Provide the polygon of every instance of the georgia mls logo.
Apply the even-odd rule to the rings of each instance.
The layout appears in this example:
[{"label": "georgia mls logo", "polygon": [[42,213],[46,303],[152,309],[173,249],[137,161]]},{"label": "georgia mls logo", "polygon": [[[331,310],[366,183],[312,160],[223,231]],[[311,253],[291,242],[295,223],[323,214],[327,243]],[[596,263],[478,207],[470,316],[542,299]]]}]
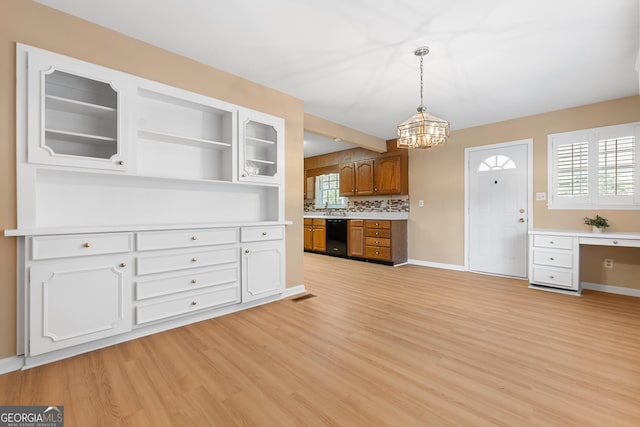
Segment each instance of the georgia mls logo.
[{"label": "georgia mls logo", "polygon": [[0,406],[0,427],[64,427],[64,406]]}]

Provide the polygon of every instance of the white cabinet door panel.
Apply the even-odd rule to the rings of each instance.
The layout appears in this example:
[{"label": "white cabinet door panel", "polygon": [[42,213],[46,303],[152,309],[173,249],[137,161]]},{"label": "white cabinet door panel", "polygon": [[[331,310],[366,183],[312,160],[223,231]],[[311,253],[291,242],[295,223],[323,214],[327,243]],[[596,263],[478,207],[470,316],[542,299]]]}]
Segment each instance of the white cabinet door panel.
[{"label": "white cabinet door panel", "polygon": [[242,269],[243,274],[242,279],[243,284],[242,297],[243,302],[251,301],[280,293],[284,290],[285,284],[284,261],[285,263],[285,250],[284,241],[277,241],[263,242],[247,244],[243,246]]},{"label": "white cabinet door panel", "polygon": [[73,259],[52,263],[43,263],[30,268],[30,346],[29,355],[32,356],[122,333],[131,330],[131,290],[130,255],[83,259]]}]

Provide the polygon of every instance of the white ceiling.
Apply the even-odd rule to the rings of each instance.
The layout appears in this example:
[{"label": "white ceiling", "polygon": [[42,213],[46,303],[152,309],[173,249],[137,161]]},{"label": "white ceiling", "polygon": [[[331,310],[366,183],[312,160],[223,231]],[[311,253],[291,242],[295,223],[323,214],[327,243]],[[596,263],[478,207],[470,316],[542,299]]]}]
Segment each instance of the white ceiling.
[{"label": "white ceiling", "polygon": [[304,158],[316,156],[329,153],[341,151],[354,148],[354,145],[344,142],[337,138],[331,138],[305,131],[304,134]]},{"label": "white ceiling", "polygon": [[412,52],[417,46],[428,45],[432,51],[425,59],[424,94],[428,111],[450,121],[453,130],[575,106],[639,94],[639,82],[636,65],[640,41],[640,0],[328,0],[320,1],[296,0],[36,0],[41,3],[289,94],[304,100],[306,112],[384,139],[395,138],[396,125],[412,115],[419,103],[419,62]]}]

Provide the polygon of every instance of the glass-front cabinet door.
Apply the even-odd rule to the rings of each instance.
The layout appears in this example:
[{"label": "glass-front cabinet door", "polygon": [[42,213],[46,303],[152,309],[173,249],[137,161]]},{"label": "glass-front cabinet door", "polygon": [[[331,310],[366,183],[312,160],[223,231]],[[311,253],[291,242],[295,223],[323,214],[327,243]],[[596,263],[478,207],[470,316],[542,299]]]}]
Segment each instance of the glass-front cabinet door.
[{"label": "glass-front cabinet door", "polygon": [[31,51],[28,55],[28,69],[27,90],[29,107],[28,118],[28,161],[34,163],[117,170],[126,170],[128,166],[126,147],[123,141],[124,127],[123,118],[127,116],[122,112],[126,90],[126,83],[119,73],[99,66],[45,52]]},{"label": "glass-front cabinet door", "polygon": [[283,165],[284,123],[283,119],[257,112],[246,110],[241,110],[240,115],[241,128],[240,132],[239,157],[239,180],[246,181],[280,183],[283,179],[284,169]]}]

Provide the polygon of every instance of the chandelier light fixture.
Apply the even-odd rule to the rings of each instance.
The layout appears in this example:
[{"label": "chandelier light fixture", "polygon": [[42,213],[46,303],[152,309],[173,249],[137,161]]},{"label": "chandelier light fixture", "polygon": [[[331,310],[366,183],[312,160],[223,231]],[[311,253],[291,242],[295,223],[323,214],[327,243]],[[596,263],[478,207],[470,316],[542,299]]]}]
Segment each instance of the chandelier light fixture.
[{"label": "chandelier light fixture", "polygon": [[450,133],[449,122],[432,115],[426,112],[426,108],[423,104],[423,62],[424,58],[429,52],[429,47],[419,47],[414,52],[415,55],[420,57],[420,105],[417,109],[417,113],[401,124],[397,128],[397,148],[419,148],[423,149],[428,148],[445,143]]}]

